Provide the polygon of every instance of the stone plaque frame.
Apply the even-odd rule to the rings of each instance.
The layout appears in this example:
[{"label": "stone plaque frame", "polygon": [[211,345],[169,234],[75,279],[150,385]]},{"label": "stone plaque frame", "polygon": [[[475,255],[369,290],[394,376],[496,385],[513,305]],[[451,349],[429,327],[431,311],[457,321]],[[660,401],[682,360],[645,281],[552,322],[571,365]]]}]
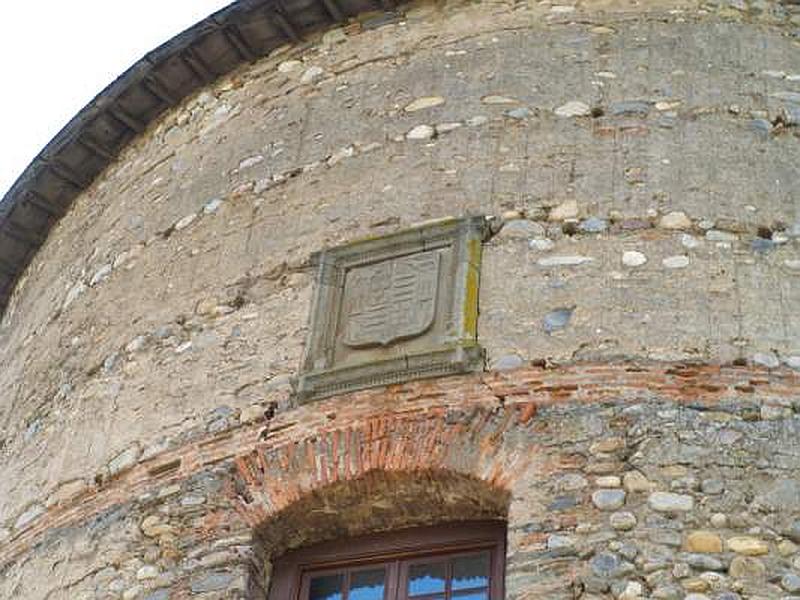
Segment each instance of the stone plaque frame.
[{"label": "stone plaque frame", "polygon": [[[393,384],[416,379],[482,370],[484,366],[484,353],[477,340],[478,296],[482,245],[489,232],[488,220],[482,216],[440,220],[383,237],[361,240],[314,254],[311,263],[317,270],[305,355],[295,387],[298,400],[304,402],[375,386]],[[362,331],[345,333],[345,326],[352,328],[353,317],[345,312],[344,305],[359,295],[349,289],[361,284],[348,283],[348,274],[357,282],[371,274],[377,278],[377,274],[423,280],[424,294],[403,288],[403,298],[425,296],[416,304],[399,305],[396,296],[383,304],[396,320],[412,322],[407,335],[400,328],[387,339],[374,338],[371,348],[368,343],[371,338]],[[425,304],[433,297],[433,316],[427,321],[415,313],[414,319],[403,319],[409,307],[414,310],[431,310]],[[394,291],[393,282],[388,278],[382,289]],[[365,347],[346,342],[356,337]]]}]

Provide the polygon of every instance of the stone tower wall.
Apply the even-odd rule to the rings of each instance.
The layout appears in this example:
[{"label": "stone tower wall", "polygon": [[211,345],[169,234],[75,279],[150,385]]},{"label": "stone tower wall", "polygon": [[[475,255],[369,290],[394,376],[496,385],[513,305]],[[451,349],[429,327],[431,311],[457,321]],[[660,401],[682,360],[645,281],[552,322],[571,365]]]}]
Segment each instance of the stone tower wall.
[{"label": "stone tower wall", "polygon": [[[397,17],[372,15],[250,65],[210,86],[153,125],[83,194],[53,232],[17,287],[0,329],[0,465],[0,599],[264,598],[269,559],[288,548],[341,535],[467,517],[509,520],[506,598],[775,598],[800,596],[800,205],[797,188],[800,108],[799,14],[791,4],[760,2],[631,4],[610,0],[564,5],[540,3],[413,6]],[[289,386],[301,360],[312,293],[311,253],[355,239],[389,233],[432,219],[470,214],[493,216],[495,235],[484,245],[478,339],[487,352],[486,372],[359,392],[297,407]],[[303,522],[317,502],[355,507],[327,520]]]}]

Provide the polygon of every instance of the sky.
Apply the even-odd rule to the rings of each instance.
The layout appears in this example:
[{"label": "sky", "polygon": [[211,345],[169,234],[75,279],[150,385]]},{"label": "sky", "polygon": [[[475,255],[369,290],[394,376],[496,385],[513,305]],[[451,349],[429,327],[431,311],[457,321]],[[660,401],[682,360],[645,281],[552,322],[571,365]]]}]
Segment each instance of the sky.
[{"label": "sky", "polygon": [[232,0],[56,0],[32,2],[12,0],[3,7],[4,30],[0,40],[0,72],[3,76],[0,86],[0,200],[30,162],[67,122],[101,90],[145,54],[203,18],[231,3]]}]

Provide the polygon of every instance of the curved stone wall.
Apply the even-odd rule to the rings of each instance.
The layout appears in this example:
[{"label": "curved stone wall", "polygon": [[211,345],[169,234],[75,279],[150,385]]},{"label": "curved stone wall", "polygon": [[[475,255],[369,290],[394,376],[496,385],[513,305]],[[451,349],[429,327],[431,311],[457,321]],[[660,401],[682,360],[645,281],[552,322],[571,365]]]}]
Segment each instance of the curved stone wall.
[{"label": "curved stone wall", "polygon": [[[252,597],[267,582],[250,563],[270,559],[251,534],[289,499],[300,502],[319,482],[304,484],[287,496],[279,475],[250,472],[251,453],[305,442],[311,457],[331,452],[321,433],[366,427],[363,439],[430,439],[431,448],[448,447],[442,432],[478,429],[435,462],[404,464],[408,444],[396,446],[397,459],[340,473],[355,481],[367,471],[456,473],[506,494],[510,531],[508,597],[636,597],[681,598],[688,593],[775,597],[800,590],[798,518],[800,315],[800,216],[797,197],[800,87],[797,7],[782,3],[733,2],[720,6],[655,1],[639,8],[610,0],[574,6],[543,4],[421,5],[395,16],[367,16],[299,47],[283,49],[206,88],[153,125],[82,195],[55,228],[15,290],[1,329],[0,533],[3,598],[113,598]],[[427,220],[469,214],[493,215],[495,234],[484,246],[478,339],[487,352],[487,373],[363,392],[297,408],[288,385],[300,364],[312,291],[311,254],[324,247],[395,231]],[[260,480],[273,481],[273,489],[241,494]]]}]

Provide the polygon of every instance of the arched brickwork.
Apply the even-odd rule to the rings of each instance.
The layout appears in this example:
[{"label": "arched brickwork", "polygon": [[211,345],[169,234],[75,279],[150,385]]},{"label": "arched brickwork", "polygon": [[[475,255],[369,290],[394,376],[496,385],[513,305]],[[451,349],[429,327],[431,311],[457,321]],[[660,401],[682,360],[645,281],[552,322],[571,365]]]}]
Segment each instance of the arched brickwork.
[{"label": "arched brickwork", "polygon": [[250,452],[236,459],[241,510],[250,524],[257,526],[308,495],[337,482],[358,480],[376,471],[391,474],[448,472],[479,481],[499,490],[510,491],[514,477],[523,471],[532,454],[511,452],[503,443],[505,434],[517,427],[524,426],[524,410],[499,410],[498,406],[440,407],[428,410],[408,412],[401,411],[372,414],[357,422],[348,422],[342,426],[324,427],[302,439],[275,446],[260,444]]},{"label": "arched brickwork", "polygon": [[528,417],[524,407],[507,409],[497,406],[475,406],[465,409],[450,406],[414,411],[384,411],[343,427],[326,426],[302,439],[275,447],[265,443],[236,458],[233,490],[237,496],[236,511],[254,530],[253,559],[247,578],[248,598],[261,599],[269,588],[270,561],[293,549],[333,539],[454,521],[507,519],[515,478],[525,471],[534,450],[512,451],[505,439],[517,429],[526,427]]}]

